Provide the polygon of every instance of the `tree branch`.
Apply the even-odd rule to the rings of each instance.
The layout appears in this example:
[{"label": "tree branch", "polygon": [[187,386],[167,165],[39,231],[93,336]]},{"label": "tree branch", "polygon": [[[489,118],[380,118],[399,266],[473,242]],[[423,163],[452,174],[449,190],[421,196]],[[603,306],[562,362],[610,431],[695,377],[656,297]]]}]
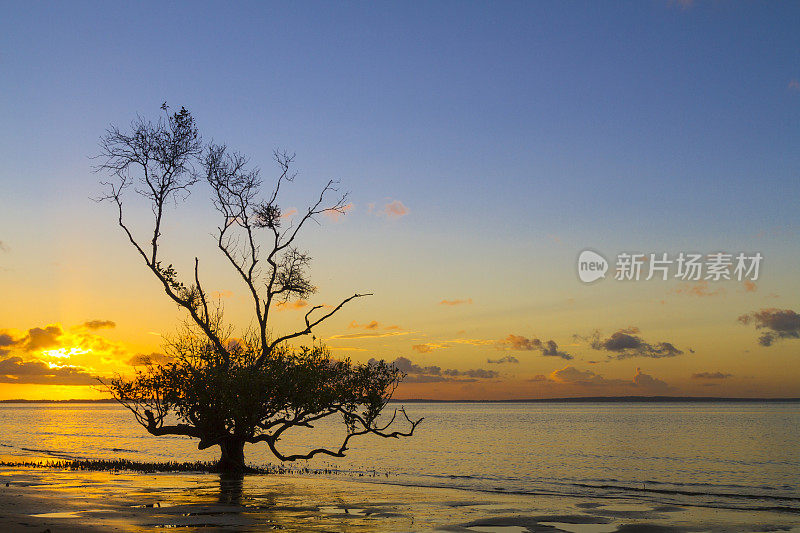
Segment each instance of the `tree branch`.
[{"label": "tree branch", "polygon": [[323,306],[314,306],[310,311],[306,313],[305,317],[306,329],[279,337],[270,343],[256,362],[256,366],[261,366],[268,355],[278,345],[288,340],[311,333],[312,329],[337,312],[348,302],[356,298],[373,295],[370,293],[361,294],[357,293],[341,301],[332,311],[314,321],[309,321],[309,315],[315,310]]}]

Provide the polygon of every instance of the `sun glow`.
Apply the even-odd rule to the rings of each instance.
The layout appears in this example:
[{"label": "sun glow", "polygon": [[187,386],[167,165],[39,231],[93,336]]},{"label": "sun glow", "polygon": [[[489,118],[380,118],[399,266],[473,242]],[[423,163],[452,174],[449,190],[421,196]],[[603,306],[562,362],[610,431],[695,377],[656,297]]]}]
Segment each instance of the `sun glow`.
[{"label": "sun glow", "polygon": [[58,359],[66,359],[72,356],[85,354],[91,352],[91,350],[77,347],[71,348],[62,348],[51,350],[42,351],[42,356]]},{"label": "sun glow", "polygon": [[69,364],[69,359],[73,356],[86,354],[91,352],[91,350],[77,347],[71,348],[62,348],[42,351],[41,353],[45,361],[49,368],[61,368]]}]

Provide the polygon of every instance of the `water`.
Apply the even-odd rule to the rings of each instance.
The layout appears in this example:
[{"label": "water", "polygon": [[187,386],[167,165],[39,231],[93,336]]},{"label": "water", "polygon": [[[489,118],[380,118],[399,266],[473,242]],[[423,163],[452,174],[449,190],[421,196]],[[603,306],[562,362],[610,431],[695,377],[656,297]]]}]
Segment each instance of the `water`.
[{"label": "water", "polygon": [[[800,513],[800,403],[721,403],[598,403],[487,404],[421,403],[406,406],[411,417],[426,417],[411,439],[383,439],[371,436],[352,439],[347,458],[304,461],[294,466],[334,469],[365,482],[447,487],[467,490],[588,496],[604,498],[631,497],[662,502],[748,509],[770,509]],[[146,433],[123,407],[112,404],[0,404],[0,455],[18,458],[123,458],[140,461],[188,461],[217,459],[218,449],[197,451],[196,440],[185,437],[153,437]],[[292,454],[325,444],[337,446],[341,435],[340,424],[320,422],[314,430],[300,429],[280,441],[279,448]],[[276,462],[264,444],[246,446],[247,462],[258,465]]]}]

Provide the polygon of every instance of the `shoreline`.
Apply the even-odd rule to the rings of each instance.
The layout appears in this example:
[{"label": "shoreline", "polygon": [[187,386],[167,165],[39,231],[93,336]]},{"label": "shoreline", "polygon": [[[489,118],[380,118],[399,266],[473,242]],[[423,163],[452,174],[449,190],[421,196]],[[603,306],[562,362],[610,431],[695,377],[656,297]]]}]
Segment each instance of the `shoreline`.
[{"label": "shoreline", "polygon": [[17,467],[0,467],[0,530],[7,531],[136,531],[179,528],[183,530],[258,531],[271,528],[286,531],[426,531],[521,533],[536,531],[564,531],[577,533],[717,531],[800,531],[800,515],[764,510],[755,511],[683,505],[626,497],[608,498],[529,494],[480,493],[463,489],[399,485],[295,474],[264,474],[233,478],[210,473],[151,473],[88,471]]}]

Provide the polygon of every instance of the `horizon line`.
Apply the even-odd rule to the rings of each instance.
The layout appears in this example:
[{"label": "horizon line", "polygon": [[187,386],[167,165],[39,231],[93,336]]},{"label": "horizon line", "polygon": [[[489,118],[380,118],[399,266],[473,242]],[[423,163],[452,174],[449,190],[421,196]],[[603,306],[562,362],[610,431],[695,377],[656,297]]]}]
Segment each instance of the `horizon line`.
[{"label": "horizon line", "polygon": [[[424,398],[390,399],[388,403],[526,403],[593,402],[603,403],[626,402],[693,402],[697,403],[706,402],[800,402],[800,397],[728,397],[706,396],[578,396],[574,397],[534,398],[499,399],[432,399]],[[88,399],[78,399],[6,399],[0,400],[0,404],[22,403],[118,403],[114,398]]]}]

